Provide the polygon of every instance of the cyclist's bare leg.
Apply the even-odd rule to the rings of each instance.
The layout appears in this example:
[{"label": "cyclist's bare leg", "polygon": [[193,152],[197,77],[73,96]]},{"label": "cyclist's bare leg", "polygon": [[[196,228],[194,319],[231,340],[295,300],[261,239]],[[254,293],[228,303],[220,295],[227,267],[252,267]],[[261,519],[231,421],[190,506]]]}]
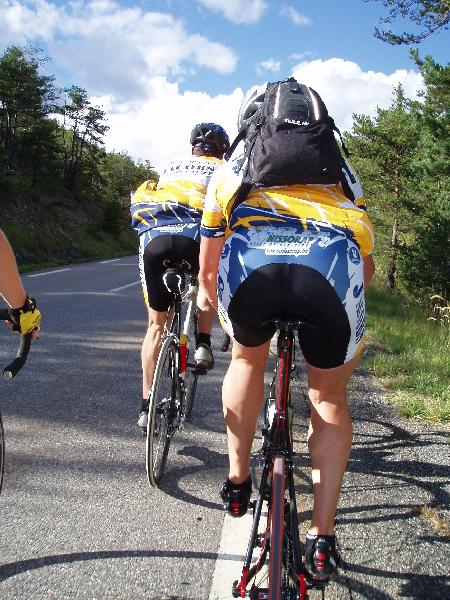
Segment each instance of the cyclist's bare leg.
[{"label": "cyclist's bare leg", "polygon": [[234,483],[241,483],[247,479],[250,473],[250,455],[258,417],[264,398],[264,373],[269,350],[270,342],[258,347],[246,347],[234,341],[232,351],[232,359],[224,379],[222,393],[224,415],[227,428],[229,456],[229,479]]},{"label": "cyclist's bare leg", "polygon": [[310,534],[333,535],[335,515],[342,482],[350,453],[352,440],[352,424],[347,401],[347,387],[348,381],[358,362],[360,356],[356,356],[343,366],[331,369],[319,369],[308,364],[308,377],[309,395],[312,405],[308,441],[312,472],[314,504],[311,526],[309,530]]},{"label": "cyclist's bare leg", "polygon": [[161,338],[164,330],[164,326],[167,320],[167,311],[162,312],[156,311],[148,306],[148,327],[143,342],[141,352],[141,358],[143,377],[143,398],[147,398],[151,388],[155,368],[160,348]]},{"label": "cyclist's bare leg", "polygon": [[209,305],[207,310],[198,310],[199,328],[199,333],[203,333],[210,334],[212,329],[213,324],[216,313],[215,309],[210,305]]}]

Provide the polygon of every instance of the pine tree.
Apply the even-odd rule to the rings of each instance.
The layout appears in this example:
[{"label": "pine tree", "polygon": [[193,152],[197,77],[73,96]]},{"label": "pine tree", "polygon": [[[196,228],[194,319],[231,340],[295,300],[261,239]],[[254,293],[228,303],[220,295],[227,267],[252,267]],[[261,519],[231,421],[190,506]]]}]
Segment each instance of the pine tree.
[{"label": "pine tree", "polygon": [[352,133],[345,138],[353,154],[353,160],[362,180],[368,200],[369,212],[377,228],[378,254],[381,258],[381,269],[384,273],[386,286],[391,289],[397,287],[398,256],[402,246],[406,242],[411,230],[410,224],[415,216],[413,170],[413,163],[418,145],[418,134],[417,123],[410,112],[408,103],[402,88],[400,84],[394,91],[394,100],[389,109],[378,108],[374,120],[365,115],[355,115]]}]

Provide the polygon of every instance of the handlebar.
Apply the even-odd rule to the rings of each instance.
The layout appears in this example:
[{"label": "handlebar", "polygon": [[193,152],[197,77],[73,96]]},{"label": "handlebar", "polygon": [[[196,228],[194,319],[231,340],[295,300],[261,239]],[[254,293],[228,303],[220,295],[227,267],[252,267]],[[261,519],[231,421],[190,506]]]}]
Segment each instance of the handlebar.
[{"label": "handlebar", "polygon": [[[3,377],[6,379],[10,379],[18,374],[18,373],[25,364],[31,344],[32,336],[32,332],[21,335],[20,345],[15,358],[3,371]],[[7,309],[0,309],[0,320],[12,322]]]}]

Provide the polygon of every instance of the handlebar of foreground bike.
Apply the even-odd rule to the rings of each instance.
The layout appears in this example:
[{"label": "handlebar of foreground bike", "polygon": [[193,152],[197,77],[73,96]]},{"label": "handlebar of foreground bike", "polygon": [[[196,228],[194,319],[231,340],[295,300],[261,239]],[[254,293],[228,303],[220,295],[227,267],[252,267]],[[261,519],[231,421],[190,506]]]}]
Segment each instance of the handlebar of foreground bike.
[{"label": "handlebar of foreground bike", "polygon": [[[21,334],[20,339],[20,344],[15,358],[3,371],[3,377],[6,379],[10,379],[17,375],[25,364],[31,344],[32,338],[32,332],[25,334]],[[12,323],[10,316],[7,309],[0,309],[0,319]]]}]

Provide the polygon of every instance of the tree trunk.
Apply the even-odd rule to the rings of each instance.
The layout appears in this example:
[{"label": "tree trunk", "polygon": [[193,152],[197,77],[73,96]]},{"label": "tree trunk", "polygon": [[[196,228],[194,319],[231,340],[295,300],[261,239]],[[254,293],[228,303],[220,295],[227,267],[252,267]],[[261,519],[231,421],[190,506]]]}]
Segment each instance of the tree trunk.
[{"label": "tree trunk", "polygon": [[392,232],[390,248],[390,260],[388,268],[387,277],[387,287],[392,290],[396,287],[397,256],[398,242],[398,221],[395,217],[392,228]]}]

